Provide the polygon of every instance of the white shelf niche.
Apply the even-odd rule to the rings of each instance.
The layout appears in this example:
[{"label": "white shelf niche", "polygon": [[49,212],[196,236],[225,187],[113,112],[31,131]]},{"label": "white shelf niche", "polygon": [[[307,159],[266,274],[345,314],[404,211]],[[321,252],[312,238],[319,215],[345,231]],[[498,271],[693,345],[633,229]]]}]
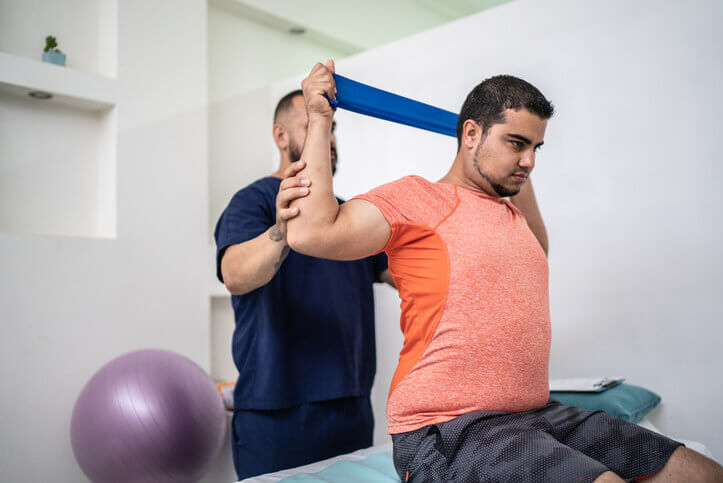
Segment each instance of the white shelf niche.
[{"label": "white shelf niche", "polygon": [[0,52],[0,92],[10,95],[26,96],[33,91],[39,91],[52,94],[52,99],[43,100],[45,102],[56,103],[79,109],[93,111],[101,111],[111,109],[117,103],[116,90],[116,83],[114,79],[95,74],[75,70],[60,66]]},{"label": "white shelf niche", "polygon": [[[0,231],[46,235],[100,238],[116,238],[116,183],[117,133],[116,80],[99,75],[75,70],[5,53],[0,53]],[[53,94],[51,99],[35,99],[28,96],[33,90]]]}]

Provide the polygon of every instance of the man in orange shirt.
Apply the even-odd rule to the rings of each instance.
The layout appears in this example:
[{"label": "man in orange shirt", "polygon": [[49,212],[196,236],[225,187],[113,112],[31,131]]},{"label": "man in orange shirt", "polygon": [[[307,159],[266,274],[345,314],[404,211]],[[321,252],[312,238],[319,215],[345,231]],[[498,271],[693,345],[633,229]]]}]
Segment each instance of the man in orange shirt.
[{"label": "man in orange shirt", "polygon": [[550,328],[546,232],[528,179],[554,107],[533,85],[512,76],[498,76],[485,80],[470,93],[461,110],[457,127],[458,151],[450,171],[437,183],[413,175],[382,186],[339,206],[333,195],[329,162],[329,128],[334,114],[325,96],[335,98],[332,61],[316,65],[302,84],[309,122],[302,158],[307,164],[299,176],[307,179],[311,194],[294,202],[300,214],[288,224],[288,245],[306,255],[349,261],[386,251],[390,270],[402,300],[402,329],[406,338],[390,390],[387,408],[388,428],[393,437],[395,466],[403,481],[616,481],[647,478],[667,480],[674,478],[690,481],[723,478],[721,466],[667,438],[603,413],[562,406],[549,398],[548,375]]}]

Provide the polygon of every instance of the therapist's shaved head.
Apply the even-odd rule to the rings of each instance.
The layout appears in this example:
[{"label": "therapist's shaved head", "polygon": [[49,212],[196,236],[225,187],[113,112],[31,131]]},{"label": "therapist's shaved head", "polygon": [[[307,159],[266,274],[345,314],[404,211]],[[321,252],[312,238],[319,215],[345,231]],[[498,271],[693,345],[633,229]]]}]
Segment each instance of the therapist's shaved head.
[{"label": "therapist's shaved head", "polygon": [[274,123],[279,122],[281,117],[285,115],[294,107],[293,103],[293,99],[298,96],[303,96],[303,92],[301,89],[297,89],[288,93],[279,100],[275,109],[274,114]]}]

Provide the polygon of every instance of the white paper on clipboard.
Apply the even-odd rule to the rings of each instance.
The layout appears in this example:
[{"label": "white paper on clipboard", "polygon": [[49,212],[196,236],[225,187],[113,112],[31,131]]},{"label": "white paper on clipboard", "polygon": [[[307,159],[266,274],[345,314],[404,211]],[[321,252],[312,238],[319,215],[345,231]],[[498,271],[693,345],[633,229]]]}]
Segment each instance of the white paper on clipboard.
[{"label": "white paper on clipboard", "polygon": [[598,377],[594,378],[572,378],[550,379],[549,383],[550,387],[550,391],[587,392],[601,392],[607,389],[622,383],[625,379],[620,377]]}]

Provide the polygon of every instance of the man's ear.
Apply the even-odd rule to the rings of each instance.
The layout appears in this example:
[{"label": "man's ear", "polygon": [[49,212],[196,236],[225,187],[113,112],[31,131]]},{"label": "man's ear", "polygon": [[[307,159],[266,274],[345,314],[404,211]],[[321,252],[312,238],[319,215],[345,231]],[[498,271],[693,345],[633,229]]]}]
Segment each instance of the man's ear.
[{"label": "man's ear", "polygon": [[478,123],[471,119],[466,119],[463,124],[461,144],[464,147],[468,149],[475,149],[482,137],[482,128]]},{"label": "man's ear", "polygon": [[287,129],[282,125],[277,123],[272,126],[272,135],[275,142],[279,150],[283,151],[288,148],[289,144],[289,135]]}]

